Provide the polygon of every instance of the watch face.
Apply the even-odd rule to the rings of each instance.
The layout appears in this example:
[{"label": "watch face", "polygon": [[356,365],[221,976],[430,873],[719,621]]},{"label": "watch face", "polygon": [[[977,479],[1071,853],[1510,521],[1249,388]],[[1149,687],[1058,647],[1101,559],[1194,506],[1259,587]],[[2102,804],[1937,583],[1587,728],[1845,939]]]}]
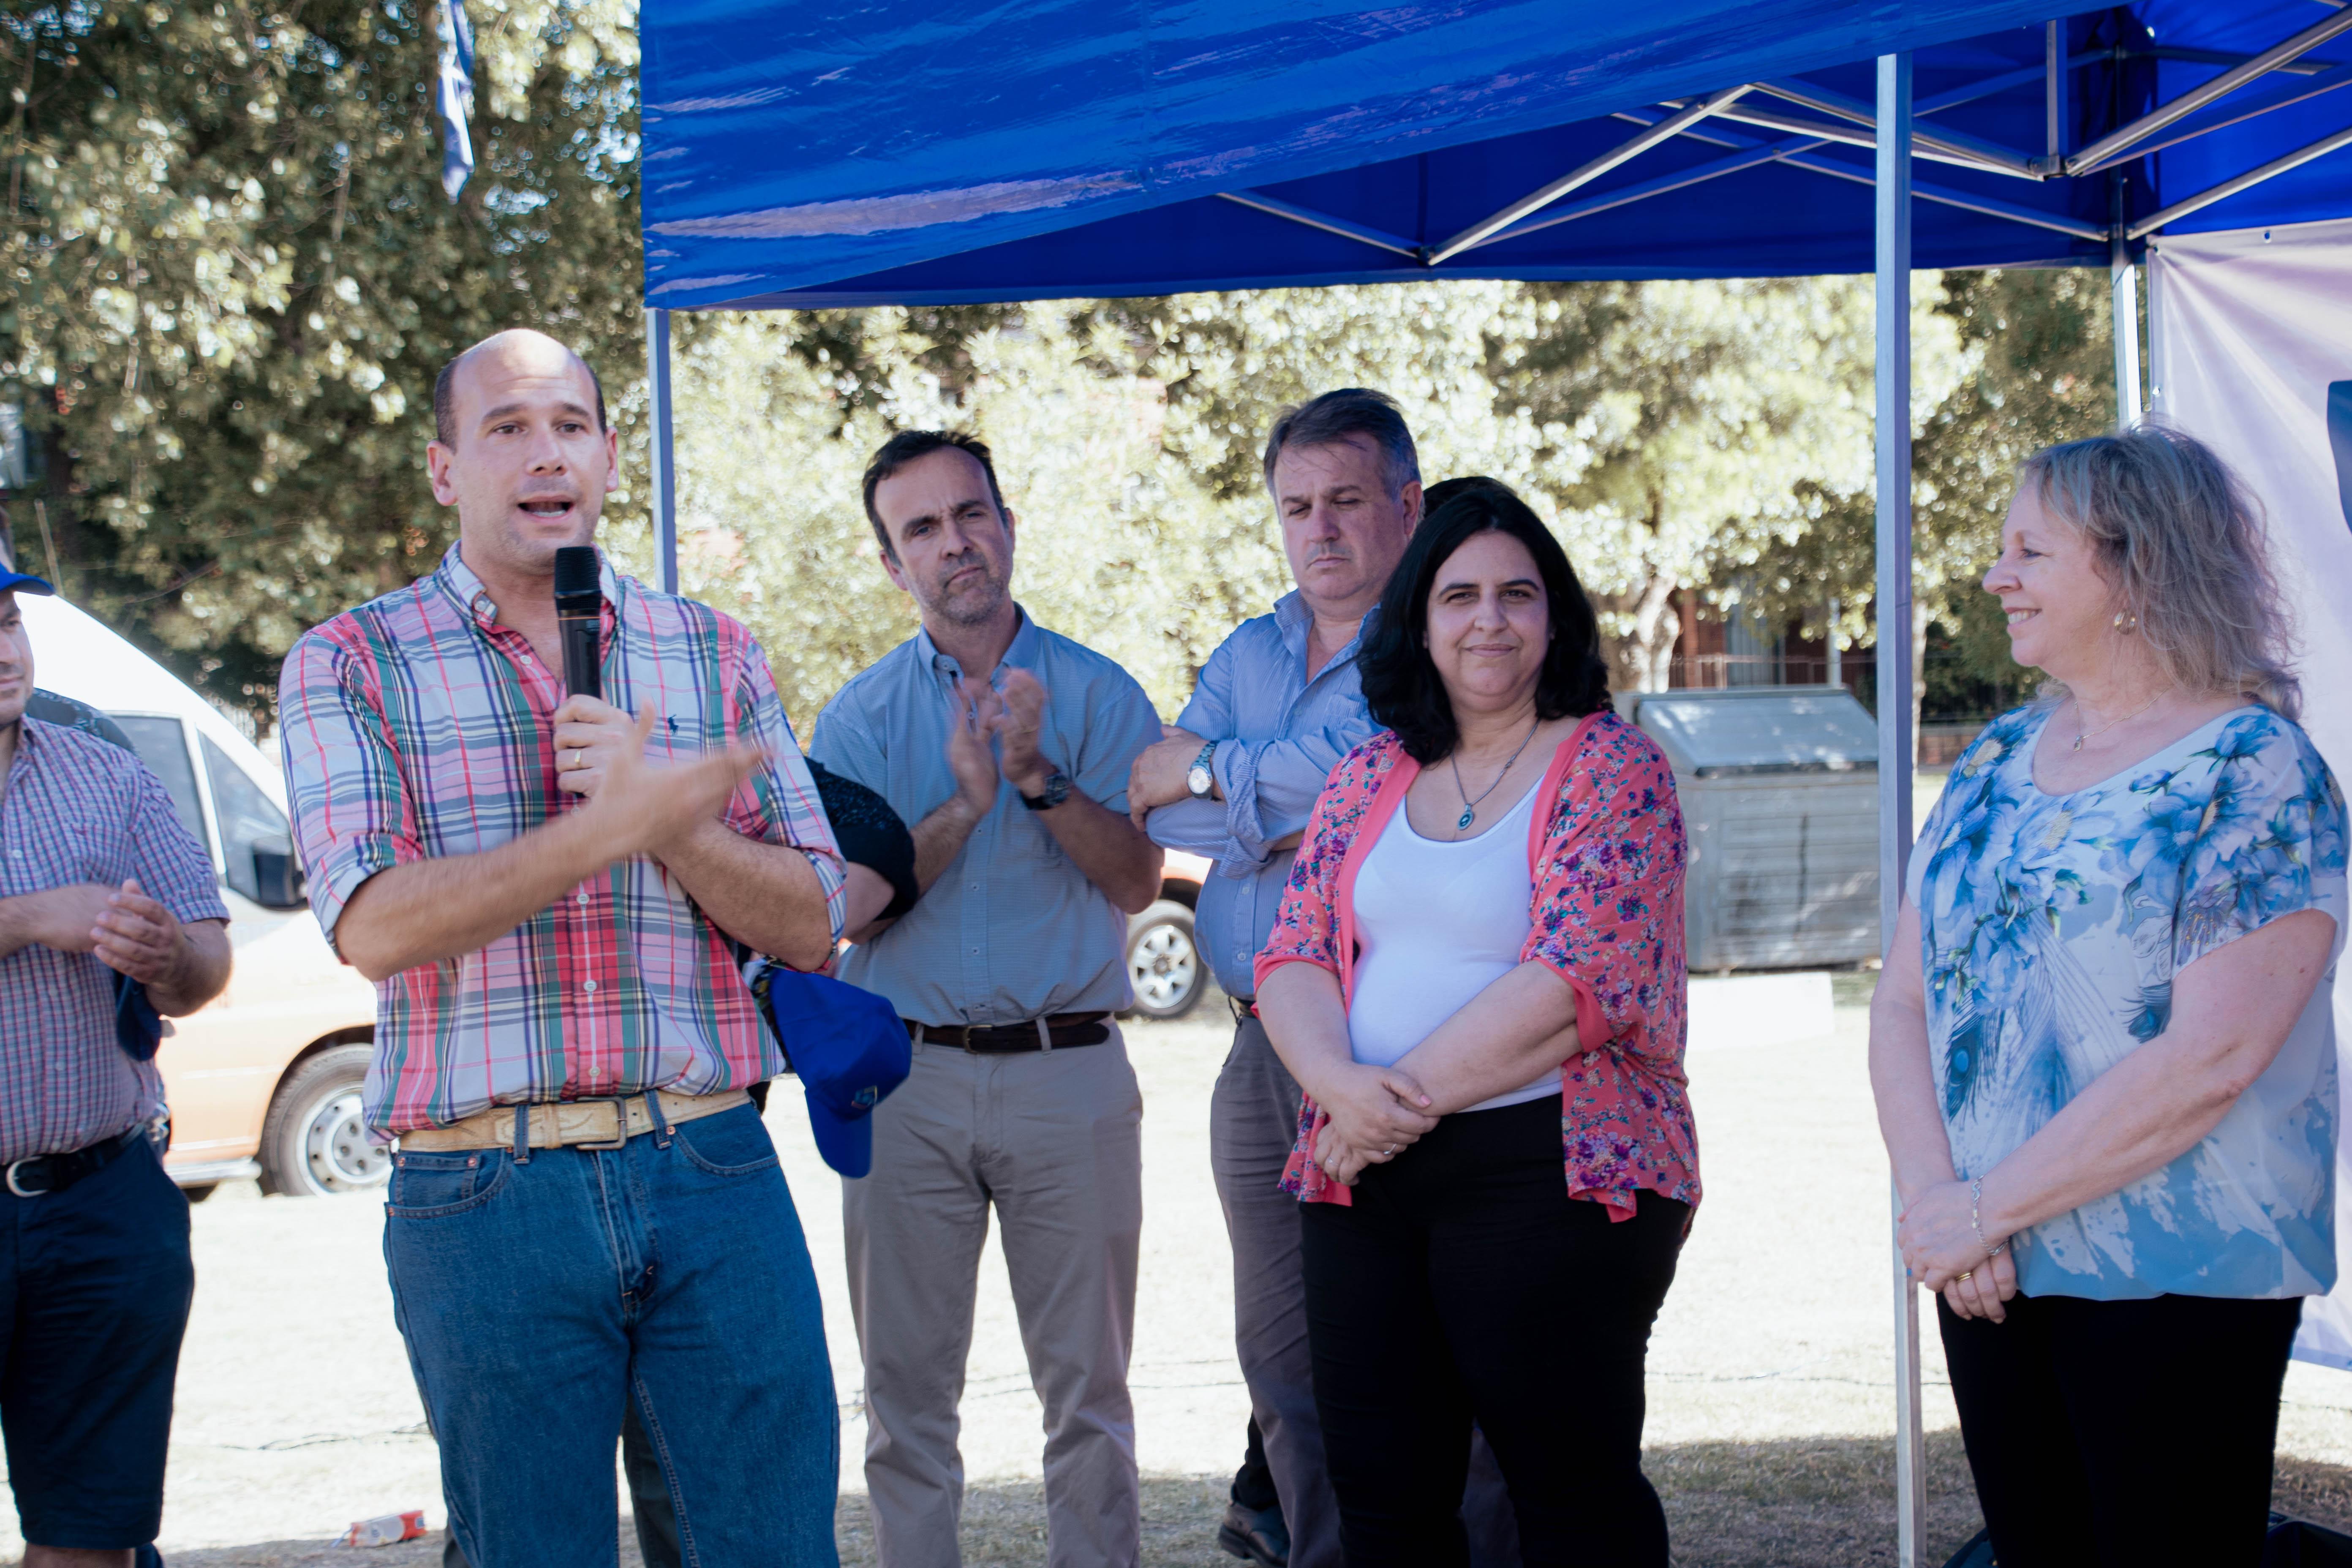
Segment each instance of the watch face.
[{"label": "watch face", "polygon": [[1195,796],[1207,795],[1213,784],[1213,775],[1207,767],[1196,763],[1188,772],[1186,780],[1188,790]]}]

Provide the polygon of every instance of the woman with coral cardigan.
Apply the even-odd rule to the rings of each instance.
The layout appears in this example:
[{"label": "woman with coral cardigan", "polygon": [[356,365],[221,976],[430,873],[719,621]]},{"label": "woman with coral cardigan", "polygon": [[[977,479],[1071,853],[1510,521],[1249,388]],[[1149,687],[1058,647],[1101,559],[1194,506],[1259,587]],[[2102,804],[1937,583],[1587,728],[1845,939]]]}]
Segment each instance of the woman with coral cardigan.
[{"label": "woman with coral cardigan", "polygon": [[1640,1471],[1645,1347],[1699,1196],[1696,1136],[1685,1089],[1684,829],[1668,766],[1656,746],[1611,711],[1593,611],[1558,542],[1507,486],[1475,479],[1440,488],[1382,601],[1362,665],[1365,696],[1383,731],[1340,761],[1315,807],[1270,942],[1256,962],[1258,1007],[1273,1044],[1307,1096],[1286,1184],[1298,1195],[1315,1391],[1350,1568],[1467,1562],[1459,1509],[1471,1424],[1483,1428],[1508,1484],[1528,1568],[1578,1563],[1664,1566],[1668,1539],[1658,1499]]}]

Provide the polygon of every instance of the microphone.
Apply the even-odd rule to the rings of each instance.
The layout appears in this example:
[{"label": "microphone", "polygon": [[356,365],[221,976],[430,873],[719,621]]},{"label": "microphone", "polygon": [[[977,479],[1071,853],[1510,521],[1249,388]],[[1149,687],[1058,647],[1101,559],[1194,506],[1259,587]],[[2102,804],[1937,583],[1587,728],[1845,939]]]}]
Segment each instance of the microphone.
[{"label": "microphone", "polygon": [[599,556],[593,545],[558,548],[554,569],[554,593],[562,645],[566,689],[569,694],[601,698],[600,655],[602,601]]}]

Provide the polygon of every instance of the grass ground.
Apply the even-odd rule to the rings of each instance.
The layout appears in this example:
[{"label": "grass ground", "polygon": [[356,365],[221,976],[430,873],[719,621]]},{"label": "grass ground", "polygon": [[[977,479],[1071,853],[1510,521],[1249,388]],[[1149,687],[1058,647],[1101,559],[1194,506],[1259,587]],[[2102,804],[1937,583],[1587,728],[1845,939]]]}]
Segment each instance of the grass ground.
[{"label": "grass ground", "polygon": [[[1863,1071],[1864,975],[1837,977],[1837,1034],[1801,1045],[1749,1048],[1735,1039],[1695,1042],[1690,1063],[1707,1194],[1653,1344],[1647,1467],[1665,1502],[1682,1568],[1835,1568],[1894,1561],[1892,1310],[1885,1178]],[[380,1211],[369,1202],[257,1201],[247,1188],[194,1210],[199,1297],[183,1364],[163,1547],[175,1568],[289,1568],[366,1562],[394,1568],[438,1562],[436,1540],[356,1556],[322,1544],[350,1519],[423,1506],[440,1525],[435,1450],[422,1426],[383,1285]],[[1135,1027],[1129,1045],[1146,1091],[1147,1230],[1133,1371],[1149,1568],[1222,1567],[1211,1536],[1241,1444],[1247,1401],[1231,1358],[1229,1256],[1206,1170],[1205,1107],[1228,1031],[1208,1007],[1185,1023]],[[987,1254],[965,1407],[966,1563],[1023,1568],[1046,1561],[1038,1468],[1041,1414],[1028,1382],[998,1252]],[[841,1273],[837,1190],[817,1163],[795,1096],[781,1095],[771,1119],[818,1264],[844,1415],[843,1561],[854,1568],[872,1562],[871,1533],[856,1460],[865,1432]],[[2298,1364],[2289,1374],[2276,1490],[2282,1508],[2352,1527],[2352,1376]],[[1938,1563],[1978,1528],[1932,1330],[1925,1356],[1929,1454],[1928,1562]],[[620,1562],[636,1563],[625,1524]],[[0,1558],[16,1544],[0,1525]]]}]

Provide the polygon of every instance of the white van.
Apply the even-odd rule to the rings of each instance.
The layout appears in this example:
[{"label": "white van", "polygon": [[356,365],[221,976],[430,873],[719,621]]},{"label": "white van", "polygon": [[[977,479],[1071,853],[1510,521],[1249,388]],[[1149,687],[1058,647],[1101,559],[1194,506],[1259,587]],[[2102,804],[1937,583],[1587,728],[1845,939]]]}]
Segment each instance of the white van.
[{"label": "white van", "polygon": [[359,1095],[372,1051],[376,1004],[373,987],[333,954],[304,901],[279,768],[203,698],[117,634],[62,599],[19,594],[17,600],[32,646],[36,687],[101,710],[121,727],[171,795],[185,825],[209,852],[230,911],[235,965],[226,991],[201,1012],[175,1020],[158,1054],[173,1131],[165,1169],[194,1201],[224,1181],[259,1177],[265,1191],[299,1196],[377,1190],[389,1179],[389,1157],[364,1135]]}]

